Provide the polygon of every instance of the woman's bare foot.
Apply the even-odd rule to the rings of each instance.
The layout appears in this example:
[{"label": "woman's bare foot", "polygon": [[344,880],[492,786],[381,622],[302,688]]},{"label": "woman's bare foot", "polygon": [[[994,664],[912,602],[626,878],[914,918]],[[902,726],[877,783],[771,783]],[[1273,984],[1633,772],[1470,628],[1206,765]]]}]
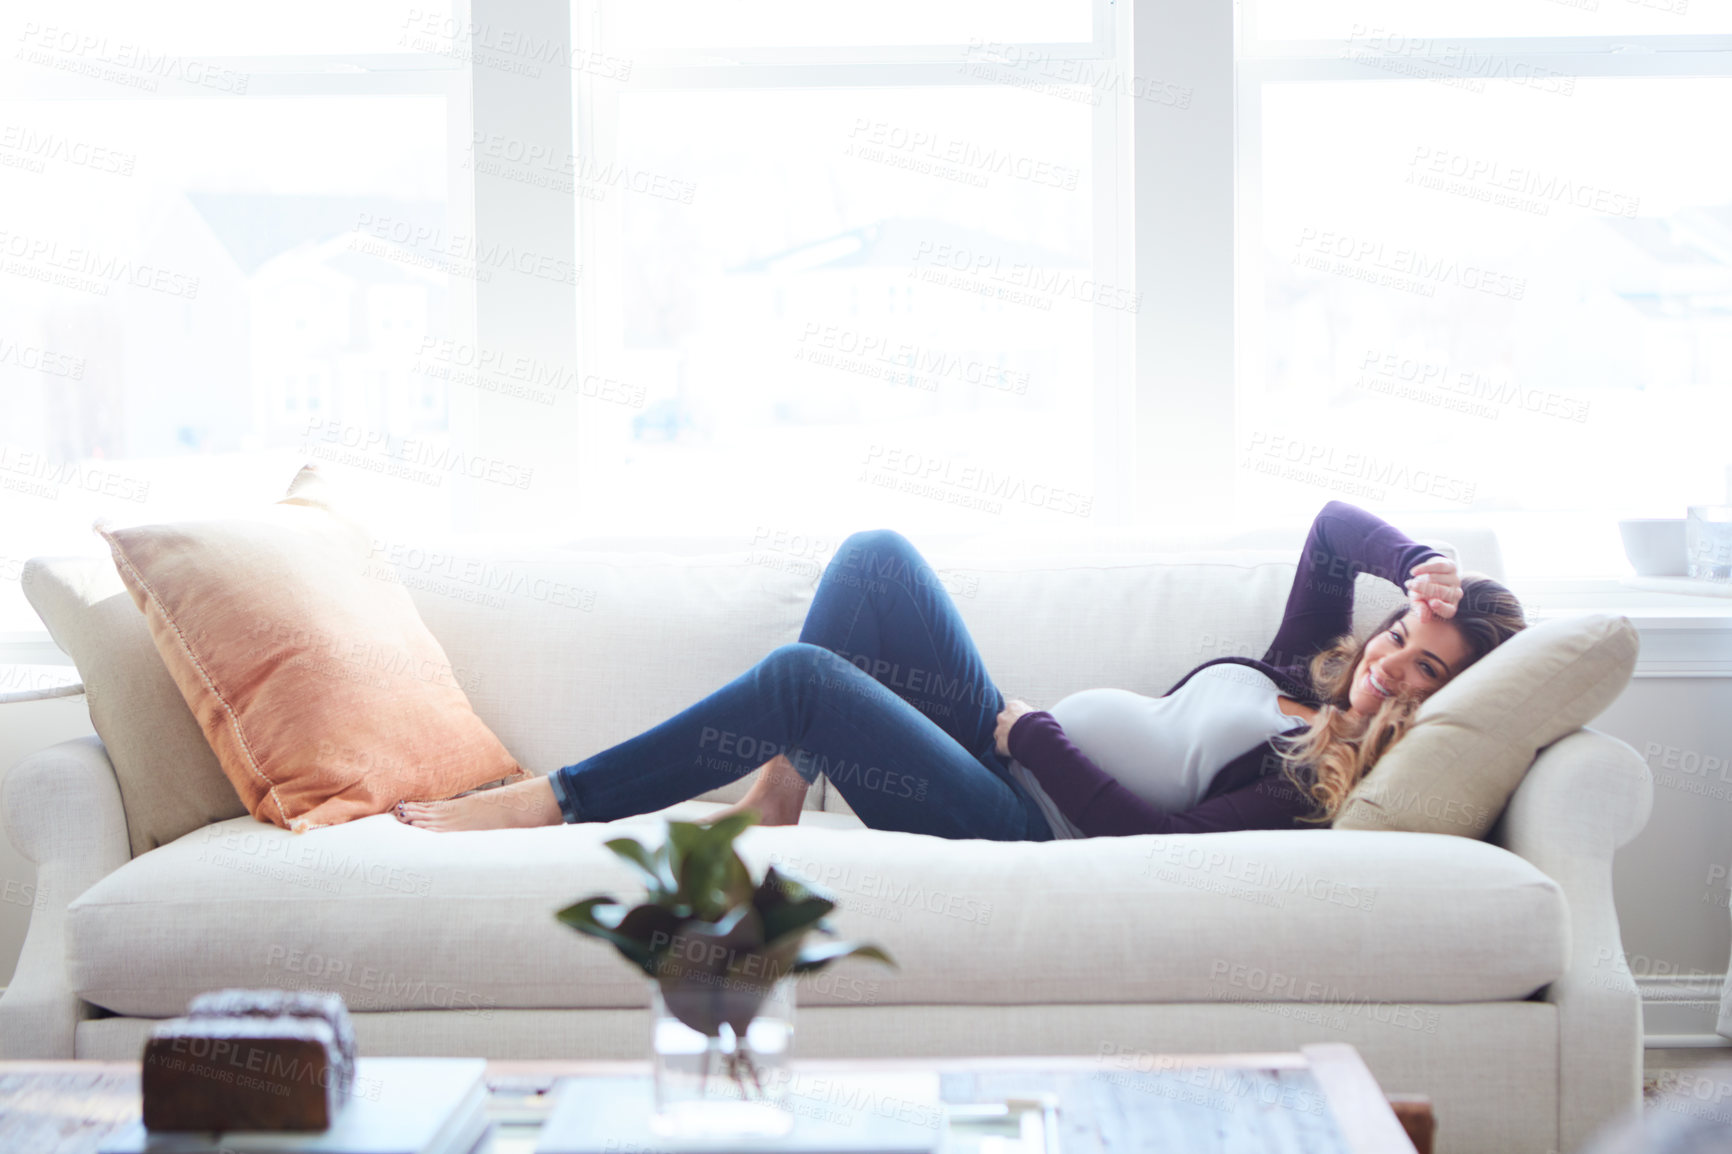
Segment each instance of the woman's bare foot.
[{"label": "woman's bare foot", "polygon": [[399,820],[416,827],[438,831],[522,828],[560,824],[564,819],[550,784],[543,776],[533,779],[475,793],[446,801],[399,803],[394,812]]},{"label": "woman's bare foot", "polygon": [[757,776],[742,799],[704,820],[711,823],[747,809],[755,810],[760,814],[759,824],[764,826],[795,825],[799,820],[808,786],[785,756],[779,755],[756,770]]}]

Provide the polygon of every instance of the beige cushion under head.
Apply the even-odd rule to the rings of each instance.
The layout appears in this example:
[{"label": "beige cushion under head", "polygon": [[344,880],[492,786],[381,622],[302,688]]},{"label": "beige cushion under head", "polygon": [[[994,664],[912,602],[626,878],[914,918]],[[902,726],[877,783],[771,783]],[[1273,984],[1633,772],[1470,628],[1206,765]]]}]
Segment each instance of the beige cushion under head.
[{"label": "beige cushion under head", "polygon": [[1592,613],[1549,621],[1522,630],[1423,701],[1412,726],[1351,793],[1333,825],[1334,829],[1399,830],[1485,837],[1541,749],[1591,721],[1616,699],[1633,675],[1639,636],[1626,616]]},{"label": "beige cushion under head", "polygon": [[247,810],[228,779],[159,655],[143,616],[131,599],[108,556],[31,559],[22,576],[24,591],[58,647],[74,660],[84,687],[91,720],[113,765],[125,813],[132,856],[139,855],[211,823],[246,815]]},{"label": "beige cushion under head", "polygon": [[366,530],[332,510],[315,469],[299,473],[286,498],[254,517],[103,530],[122,578],[149,625],[156,647],[230,782],[253,816],[297,832],[386,811],[399,800],[440,799],[521,774],[518,764],[472,709],[455,670],[394,574],[367,566],[372,544]]}]

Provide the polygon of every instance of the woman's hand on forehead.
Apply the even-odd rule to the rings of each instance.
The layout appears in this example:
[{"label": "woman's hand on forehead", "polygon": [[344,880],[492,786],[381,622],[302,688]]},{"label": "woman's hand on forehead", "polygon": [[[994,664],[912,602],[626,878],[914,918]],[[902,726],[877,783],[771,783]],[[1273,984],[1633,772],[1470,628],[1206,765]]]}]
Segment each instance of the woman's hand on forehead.
[{"label": "woman's hand on forehead", "polygon": [[1439,619],[1446,620],[1453,617],[1462,594],[1461,575],[1454,560],[1444,557],[1431,557],[1414,566],[1405,586],[1410,600],[1418,610],[1419,620],[1423,622]]}]

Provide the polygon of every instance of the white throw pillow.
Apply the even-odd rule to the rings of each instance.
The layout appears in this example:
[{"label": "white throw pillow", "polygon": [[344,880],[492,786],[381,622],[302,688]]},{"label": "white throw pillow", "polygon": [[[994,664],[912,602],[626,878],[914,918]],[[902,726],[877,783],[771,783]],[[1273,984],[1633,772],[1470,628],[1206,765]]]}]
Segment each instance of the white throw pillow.
[{"label": "white throw pillow", "polygon": [[1429,832],[1484,838],[1542,748],[1592,721],[1621,693],[1632,675],[1638,649],[1638,632],[1624,615],[1593,613],[1544,622],[1520,631],[1422,702],[1411,727],[1351,792],[1332,828]]}]

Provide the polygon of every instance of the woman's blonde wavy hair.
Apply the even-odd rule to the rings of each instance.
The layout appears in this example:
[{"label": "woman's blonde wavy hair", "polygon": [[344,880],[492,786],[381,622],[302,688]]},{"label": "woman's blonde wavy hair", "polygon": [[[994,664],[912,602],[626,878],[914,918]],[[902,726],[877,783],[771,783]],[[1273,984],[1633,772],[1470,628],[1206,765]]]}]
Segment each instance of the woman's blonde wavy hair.
[{"label": "woman's blonde wavy hair", "polygon": [[[1351,634],[1342,635],[1312,658],[1309,670],[1315,694],[1323,702],[1305,733],[1287,743],[1282,753],[1286,778],[1319,805],[1319,812],[1305,820],[1326,823],[1334,820],[1352,789],[1406,732],[1423,699],[1406,694],[1384,700],[1368,719],[1352,715],[1349,696],[1353,673],[1371,640],[1390,629],[1413,609],[1411,601],[1389,614],[1363,641],[1355,641]],[[1450,621],[1459,630],[1469,649],[1469,659],[1455,672],[1456,676],[1527,625],[1518,598],[1504,585],[1484,576],[1462,580],[1462,596]]]}]

